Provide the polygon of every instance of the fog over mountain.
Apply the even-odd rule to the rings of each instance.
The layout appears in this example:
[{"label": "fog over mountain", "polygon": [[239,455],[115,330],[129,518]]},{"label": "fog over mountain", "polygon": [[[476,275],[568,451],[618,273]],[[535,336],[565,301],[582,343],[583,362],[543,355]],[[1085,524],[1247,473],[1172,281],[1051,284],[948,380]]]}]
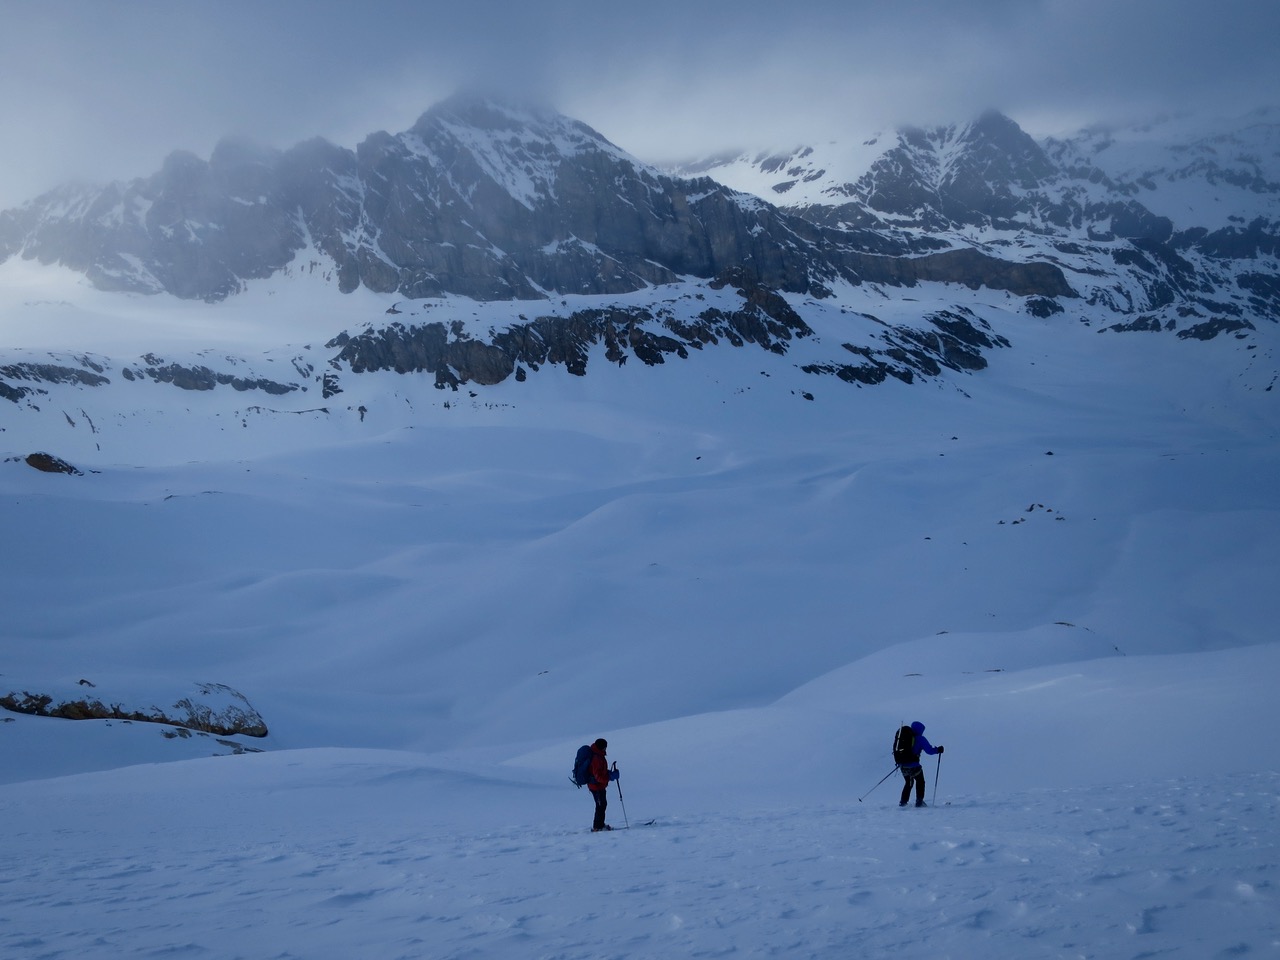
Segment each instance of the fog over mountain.
[{"label": "fog over mountain", "polygon": [[127,180],[154,169],[176,147],[207,158],[220,138],[233,133],[283,150],[315,134],[350,149],[372,129],[405,130],[426,106],[462,88],[484,85],[501,96],[540,96],[652,163],[687,160],[727,148],[777,149],[827,136],[835,123],[858,136],[906,124],[932,126],[999,109],[1037,137],[1065,134],[1092,123],[1125,123],[1179,111],[1235,115],[1272,101],[1280,76],[1270,41],[1280,30],[1280,13],[1272,4],[1232,0],[1210,6],[1195,0],[1077,0],[1071,4],[1001,0],[965,5],[939,0],[898,4],[804,0],[778,11],[715,0],[694,5],[660,1],[640,7],[610,7],[568,0],[529,5],[490,0],[451,7],[387,0],[366,4],[357,17],[339,0],[281,0],[266,6],[239,0],[208,6],[129,0],[101,9],[72,0],[10,0],[0,44],[0,84],[18,94],[0,101],[0,130],[7,153],[0,180],[0,209],[9,208],[65,182]]}]

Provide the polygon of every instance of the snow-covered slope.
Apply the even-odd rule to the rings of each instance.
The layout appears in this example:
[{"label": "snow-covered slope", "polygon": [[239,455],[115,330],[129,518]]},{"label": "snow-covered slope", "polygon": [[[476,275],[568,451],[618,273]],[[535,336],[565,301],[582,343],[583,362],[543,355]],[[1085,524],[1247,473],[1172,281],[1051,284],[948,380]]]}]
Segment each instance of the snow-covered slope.
[{"label": "snow-covered slope", "polygon": [[[5,410],[3,481],[12,509],[3,597],[13,649],[5,671],[23,679],[110,679],[122,671],[229,685],[247,695],[282,744],[432,748],[562,735],[566,729],[628,725],[767,703],[857,658],[940,633],[1016,633],[1068,621],[1131,656],[1262,643],[1277,611],[1265,583],[1276,568],[1274,346],[1266,341],[1118,338],[1099,353],[1104,332],[1003,310],[987,291],[969,292],[969,308],[1010,345],[990,352],[986,370],[868,387],[803,369],[832,346],[929,308],[928,300],[881,301],[879,293],[851,288],[820,310],[805,308],[815,331],[779,354],[752,344],[699,351],[653,366],[592,361],[586,377],[555,365],[492,386],[442,390],[424,373],[344,373],[341,393],[324,400],[313,382],[333,354],[307,342],[225,367],[299,387],[279,395],[220,383],[202,391],[113,373],[108,385],[57,383]],[[446,300],[428,308],[472,330],[494,322],[485,305]],[[84,476],[42,475],[21,459],[38,448],[71,461]],[[918,288],[917,293],[956,307],[953,287]],[[268,301],[290,309],[284,286]]]},{"label": "snow-covered slope", "polygon": [[757,196],[781,206],[804,207],[812,205],[842,203],[848,198],[848,187],[865,174],[898,140],[895,134],[877,133],[872,135],[848,140],[830,140],[813,145],[795,146],[763,151],[729,152],[713,158],[674,165],[671,171],[682,176],[708,176],[736,190]]},{"label": "snow-covered slope", "polygon": [[[927,761],[932,809],[896,809],[897,778],[874,788],[890,762],[882,749],[846,754],[836,722],[849,715],[784,715],[808,721],[782,762],[754,745],[770,738],[778,712],[738,726],[749,749],[727,751],[721,738],[702,743],[708,725],[612,733],[611,749],[625,773],[608,804],[612,822],[628,831],[589,835],[590,801],[563,778],[573,741],[537,768],[436,758],[362,750],[309,750],[162,765],[0,787],[9,880],[0,889],[7,917],[0,938],[8,956],[57,958],[186,953],[238,957],[448,957],[571,956],[655,960],[676,955],[969,957],[1007,958],[1267,955],[1277,947],[1277,772],[1258,759],[1152,775],[1145,749],[1131,752],[1139,764],[1116,780],[1098,785],[1089,774],[1116,736],[1102,738],[1081,764],[1072,722],[1083,713],[1111,733],[1133,727],[1132,708],[1141,707],[1142,745],[1161,744],[1166,710],[1187,713],[1171,693],[1189,694],[1208,723],[1235,713],[1233,683],[1252,695],[1279,666],[1272,646],[1234,662],[1204,655],[1168,669],[1135,669],[1123,678],[1095,664],[1006,678],[1002,688],[976,681],[967,700],[985,705],[989,741],[940,720],[928,728],[947,747],[942,764]],[[1060,722],[1021,738],[1009,734],[1042,707],[1065,712]],[[1081,781],[1039,785],[1045,771]],[[706,774],[687,775],[690,754]]]}]

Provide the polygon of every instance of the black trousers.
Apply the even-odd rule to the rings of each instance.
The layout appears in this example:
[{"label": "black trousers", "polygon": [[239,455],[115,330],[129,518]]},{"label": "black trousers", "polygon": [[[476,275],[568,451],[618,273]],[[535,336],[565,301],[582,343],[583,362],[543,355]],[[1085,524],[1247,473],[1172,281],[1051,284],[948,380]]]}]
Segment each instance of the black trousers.
[{"label": "black trousers", "polygon": [[605,817],[607,805],[607,787],[597,791],[592,789],[591,794],[595,804],[593,824],[593,830],[601,830],[605,825]]},{"label": "black trousers", "polygon": [[919,764],[912,767],[905,767],[899,768],[905,781],[900,800],[900,805],[906,804],[909,800],[913,784],[916,791],[916,799],[918,803],[923,802],[926,789],[926,782],[923,769]]}]

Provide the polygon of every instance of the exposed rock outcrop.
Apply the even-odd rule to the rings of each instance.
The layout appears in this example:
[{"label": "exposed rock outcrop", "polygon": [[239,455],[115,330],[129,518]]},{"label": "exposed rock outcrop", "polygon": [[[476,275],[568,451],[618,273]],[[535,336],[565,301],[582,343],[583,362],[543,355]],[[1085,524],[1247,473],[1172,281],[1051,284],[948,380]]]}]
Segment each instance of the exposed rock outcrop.
[{"label": "exposed rock outcrop", "polygon": [[82,471],[66,461],[47,453],[41,452],[29,454],[24,461],[30,466],[43,472],[66,474],[76,476],[83,476]]},{"label": "exposed rock outcrop", "polygon": [[[792,339],[812,335],[810,328],[781,295],[762,284],[750,271],[731,270],[709,286],[717,290],[732,285],[742,301],[736,310],[709,305],[687,318],[670,309],[620,306],[572,311],[567,315],[544,315],[495,332],[487,343],[465,332],[460,323],[395,324],[353,336],[342,334],[326,345],[338,351],[331,364],[357,374],[378,370],[434,373],[437,387],[455,389],[468,382],[487,386],[503,381],[522,366],[535,371],[545,364],[561,365],[572,374],[584,376],[592,347],[603,343],[607,360],[622,365],[631,356],[650,366],[663,363],[669,354],[685,359],[691,351],[724,341],[736,347],[750,343],[777,354],[785,354]],[[341,391],[336,374],[329,374],[324,381],[325,397]]]},{"label": "exposed rock outcrop", "polygon": [[983,351],[1010,346],[1008,340],[993,333],[988,325],[965,307],[953,311],[941,311],[925,317],[933,330],[924,330],[907,327],[887,327],[882,339],[885,346],[877,348],[844,344],[844,349],[861,359],[856,363],[818,363],[801,367],[806,372],[816,374],[832,374],[847,382],[869,385],[879,384],[891,377],[910,384],[917,376],[936,377],[945,369],[961,372],[981,370],[988,366]]},{"label": "exposed rock outcrop", "polygon": [[[15,403],[41,390],[40,383],[65,383],[98,386],[111,382],[104,374],[104,368],[87,357],[80,357],[83,367],[72,367],[58,364],[38,363],[21,363],[0,365],[0,397]],[[5,381],[17,381],[33,384],[33,386],[16,385]]]},{"label": "exposed rock outcrop", "polygon": [[174,362],[166,362],[150,353],[142,358],[144,365],[136,368],[124,367],[120,375],[127,380],[148,378],[157,382],[168,383],[185,390],[208,391],[219,385],[230,386],[237,391],[260,390],[271,395],[283,395],[299,389],[298,384],[285,384],[265,378],[242,378],[201,365],[185,365]]},{"label": "exposed rock outcrop", "polygon": [[104,700],[102,694],[88,694],[87,690],[96,688],[95,684],[83,679],[76,684],[84,689],[73,693],[69,690],[58,691],[58,684],[47,685],[46,690],[12,689],[0,696],[0,707],[19,713],[74,720],[113,719],[164,724],[221,736],[240,735],[259,738],[268,736],[267,724],[243,694],[223,684],[197,683],[187,695],[164,707],[136,700],[108,698]]}]

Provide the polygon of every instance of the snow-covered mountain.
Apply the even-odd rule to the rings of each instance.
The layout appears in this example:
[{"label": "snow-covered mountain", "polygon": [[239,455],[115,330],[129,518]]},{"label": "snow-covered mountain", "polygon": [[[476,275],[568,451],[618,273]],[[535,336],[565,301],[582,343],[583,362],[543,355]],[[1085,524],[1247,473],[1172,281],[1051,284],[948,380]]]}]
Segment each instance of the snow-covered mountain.
[{"label": "snow-covered mountain", "polygon": [[[927,129],[908,127],[858,140],[840,140],[766,153],[732,153],[671,168],[678,174],[710,177],[789,209],[810,210],[815,218],[835,219],[829,208],[840,208],[849,223],[924,225],[938,232],[979,226],[1053,232],[1081,230],[1088,223],[1097,234],[1105,220],[1096,209],[1091,217],[1057,215],[1055,208],[1136,200],[1151,216],[1168,219],[1170,229],[1216,231],[1280,218],[1280,113],[1271,108],[1240,117],[1167,117],[1127,128],[1091,127],[1067,138],[1032,139],[1009,118],[991,111],[973,122]],[[1144,235],[1134,224],[1118,224],[1110,232],[1129,237]],[[1162,232],[1152,224],[1147,234]]]},{"label": "snow-covered mountain", "polygon": [[802,291],[812,284],[808,272],[829,271],[809,239],[792,237],[785,222],[762,204],[744,202],[709,181],[681,183],[630,157],[582,124],[550,111],[461,95],[428,110],[412,128],[398,135],[373,133],[352,152],[315,139],[279,154],[234,142],[221,143],[207,163],[189,154],[173,154],[153,177],[100,189],[67,188],[2,215],[0,253],[66,264],[105,288],[217,300],[236,293],[247,280],[269,277],[314,246],[344,293],[360,286],[413,299],[451,293],[482,299],[538,299],[550,292],[591,294],[628,292],[690,274],[708,277],[749,259],[771,282]]},{"label": "snow-covered mountain", "polygon": [[[0,951],[6,956],[619,956],[1219,956],[1267,953],[1280,938],[1274,684],[1280,611],[1280,398],[1267,191],[1249,221],[1242,151],[1213,195],[1204,160],[1120,162],[1120,135],[1037,145],[1004,119],[885,141],[867,226],[823,218],[841,205],[777,206],[729,185],[655,171],[563,117],[462,100],[429,112],[411,133],[373,136],[353,154],[316,142],[278,155],[243,147],[104,191],[60,220],[50,197],[4,215],[0,306],[0,812],[3,816]],[[920,718],[946,757],[926,760],[932,809],[902,811],[888,744],[898,723]],[[576,746],[604,735],[625,776],[608,796],[614,835],[587,835],[592,803],[565,778]],[[1114,202],[1168,236],[1125,236],[1116,214],[1054,225],[1056,214]],[[1191,185],[1216,220],[1190,227],[1163,198]],[[948,201],[889,209],[890,171]],[[310,181],[280,174],[307,153],[329,157]],[[310,200],[272,200],[307,182]]]},{"label": "snow-covered mountain", "polygon": [[1076,294],[1118,315],[1117,326],[1133,329],[1197,330],[1196,335],[1245,328],[1260,316],[1274,320],[1280,313],[1275,280],[1280,243],[1280,120],[1274,111],[1260,111],[1230,124],[1215,119],[1209,126],[1182,118],[1124,130],[1091,129],[1067,140],[1035,141],[1008,118],[992,112],[974,122],[930,129],[908,128],[850,145],[838,142],[769,154],[728,155],[681,168],[755,194],[826,226],[888,235],[911,250],[976,249],[1001,258],[1053,263],[1061,268]]},{"label": "snow-covered mountain", "polygon": [[551,294],[625,292],[691,275],[706,278],[747,264],[767,283],[789,290],[811,290],[832,279],[902,282],[908,268],[864,256],[908,252],[885,236],[846,230],[834,235],[703,178],[674,178],[631,157],[588,127],[552,111],[460,95],[428,110],[412,128],[400,134],[374,133],[351,152],[314,139],[282,153],[231,140],[220,143],[207,163],[187,153],[173,153],[158,174],[131,183],[60,189],[0,216],[0,254],[67,264],[104,288],[171,293],[184,298],[219,299],[231,295],[247,280],[271,276],[312,245],[333,261],[340,290],[349,291],[358,285],[415,299],[450,292],[484,299],[537,298]]},{"label": "snow-covered mountain", "polygon": [[1125,128],[1090,128],[1067,140],[1046,140],[1046,148],[1061,165],[1087,164],[1098,169],[1156,215],[1168,218],[1176,230],[1204,231],[1226,237],[1268,227],[1273,235],[1275,222],[1280,219],[1280,199],[1275,188],[1280,182],[1280,108],[1259,110],[1245,116],[1211,118],[1172,116]]}]

